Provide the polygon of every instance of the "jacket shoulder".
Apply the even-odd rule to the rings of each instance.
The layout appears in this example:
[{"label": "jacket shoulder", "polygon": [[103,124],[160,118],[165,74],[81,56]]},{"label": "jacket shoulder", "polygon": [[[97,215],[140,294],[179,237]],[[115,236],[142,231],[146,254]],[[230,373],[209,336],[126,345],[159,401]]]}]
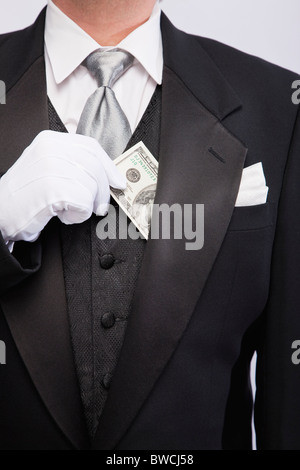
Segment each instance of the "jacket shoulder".
[{"label": "jacket shoulder", "polygon": [[227,45],[215,40],[198,36],[193,36],[200,44],[210,57],[216,61],[220,67],[225,71],[230,69],[234,71],[234,65],[239,65],[239,73],[241,73],[245,70],[249,74],[251,70],[267,75],[272,74],[283,77],[285,76],[291,78],[300,77],[297,73],[286,69],[278,65],[276,65],[268,61],[237,49],[231,46]]},{"label": "jacket shoulder", "polygon": [[0,68],[1,74],[0,79],[6,83],[7,91],[13,86],[26,71],[44,52],[44,37],[45,15],[45,8],[40,14],[34,24],[22,30],[17,31],[0,35]]},{"label": "jacket shoulder", "polygon": [[[299,79],[299,75],[267,61],[241,51],[212,39],[186,33],[176,28],[166,16],[162,14],[162,26],[165,56],[168,61],[167,65],[174,71],[179,71],[181,76],[185,78],[185,83],[191,83],[194,88],[200,83],[205,88],[205,92],[201,92],[203,104],[213,111],[206,102],[207,89],[212,93],[217,94],[212,89],[217,86],[224,87],[227,82],[227,87],[233,91],[244,108],[255,114],[265,115],[269,113],[284,116],[286,112],[293,120],[298,108],[292,102],[293,91],[292,86],[295,81]],[[218,101],[223,100],[219,92]]]},{"label": "jacket shoulder", "polygon": [[258,109],[272,113],[275,109],[283,116],[287,114],[294,115],[297,110],[297,106],[292,103],[292,97],[294,90],[293,86],[294,82],[300,78],[298,74],[260,58],[246,53],[214,40],[200,37],[196,37],[197,41],[214,62],[222,74],[230,84],[242,101],[246,105],[251,109]]}]

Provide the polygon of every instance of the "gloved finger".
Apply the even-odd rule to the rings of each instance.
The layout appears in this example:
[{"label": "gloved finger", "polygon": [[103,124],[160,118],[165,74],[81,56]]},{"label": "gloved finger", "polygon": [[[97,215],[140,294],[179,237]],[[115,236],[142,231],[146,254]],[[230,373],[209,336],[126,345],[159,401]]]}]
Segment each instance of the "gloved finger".
[{"label": "gloved finger", "polygon": [[107,174],[110,186],[120,189],[125,189],[126,185],[126,178],[119,171],[96,139],[90,137],[77,134],[68,134],[52,131],[42,131],[27,148],[12,168],[16,169],[21,165],[33,173],[35,173],[36,166],[41,161],[45,164],[45,157],[56,158],[59,165],[59,160],[67,160],[75,166],[77,165],[86,171],[90,176],[96,180],[98,186],[101,184],[101,175],[104,169]]},{"label": "gloved finger", "polygon": [[105,216],[107,213],[109,209],[110,197],[110,191],[109,182],[106,174],[105,172],[103,177],[101,185],[98,187],[98,191],[94,201],[94,211],[96,215],[101,216]]},{"label": "gloved finger", "polygon": [[101,162],[105,170],[106,175],[110,186],[117,189],[125,189],[127,184],[127,181],[125,175],[121,174],[119,170],[114,163],[103,149],[100,146],[99,155],[101,158]]},{"label": "gloved finger", "polygon": [[88,187],[78,186],[72,182],[66,187],[67,191],[67,195],[60,199],[56,199],[56,201],[52,203],[52,214],[60,219],[62,223],[69,225],[70,224],[78,224],[83,222],[87,220],[91,217],[93,210],[94,198],[94,194],[90,191]]}]

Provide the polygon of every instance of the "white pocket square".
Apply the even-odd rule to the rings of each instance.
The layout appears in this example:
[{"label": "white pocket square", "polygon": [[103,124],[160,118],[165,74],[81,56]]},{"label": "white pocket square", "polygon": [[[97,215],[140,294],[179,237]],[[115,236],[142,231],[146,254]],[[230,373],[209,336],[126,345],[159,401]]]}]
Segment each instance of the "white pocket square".
[{"label": "white pocket square", "polygon": [[266,185],[266,181],[263,169],[262,163],[259,162],[244,169],[242,175],[239,191],[236,202],[235,206],[238,207],[247,206],[251,206],[265,204],[267,201],[267,197],[269,189]]}]

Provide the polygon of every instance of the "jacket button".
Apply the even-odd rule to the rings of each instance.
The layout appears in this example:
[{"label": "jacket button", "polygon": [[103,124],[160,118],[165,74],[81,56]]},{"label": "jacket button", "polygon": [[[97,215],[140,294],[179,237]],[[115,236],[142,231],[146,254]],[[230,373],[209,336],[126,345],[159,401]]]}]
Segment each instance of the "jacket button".
[{"label": "jacket button", "polygon": [[113,267],[114,263],[115,263],[115,259],[113,255],[111,254],[105,254],[100,257],[100,265],[102,268],[107,270]]},{"label": "jacket button", "polygon": [[103,315],[101,319],[101,323],[104,328],[110,328],[114,326],[116,319],[115,321],[115,316],[113,313],[109,312],[104,314]]},{"label": "jacket button", "polygon": [[112,374],[108,373],[103,377],[102,384],[103,386],[107,391],[110,387],[112,378]]}]

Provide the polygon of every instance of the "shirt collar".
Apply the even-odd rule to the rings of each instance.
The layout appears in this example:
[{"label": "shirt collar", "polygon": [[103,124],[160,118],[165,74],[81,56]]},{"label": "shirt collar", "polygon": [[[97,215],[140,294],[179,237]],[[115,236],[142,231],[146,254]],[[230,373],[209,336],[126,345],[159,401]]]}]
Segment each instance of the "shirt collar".
[{"label": "shirt collar", "polygon": [[[57,84],[62,83],[83,61],[90,54],[100,48],[99,44],[66,15],[50,0],[49,1],[46,14],[45,37],[45,45],[52,68],[55,80]],[[161,9],[157,2],[148,21],[136,29],[125,38],[117,47],[121,48],[132,54],[141,64],[156,83],[161,84],[162,80],[163,59],[162,42],[160,27],[160,21]]]}]

